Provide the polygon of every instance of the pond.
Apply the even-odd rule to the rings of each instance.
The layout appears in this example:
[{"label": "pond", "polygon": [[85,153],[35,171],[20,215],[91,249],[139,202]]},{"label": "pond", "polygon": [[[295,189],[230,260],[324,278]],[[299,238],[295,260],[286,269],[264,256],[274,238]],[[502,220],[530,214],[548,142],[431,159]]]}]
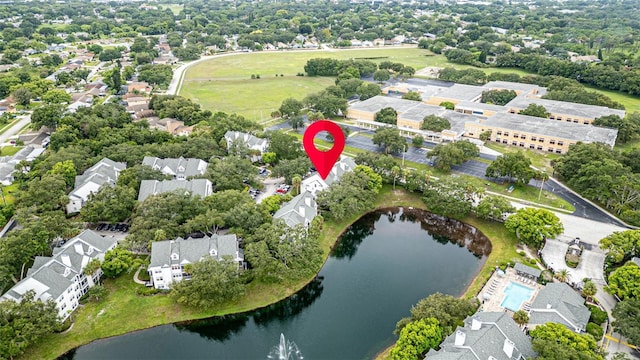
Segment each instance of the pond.
[{"label": "pond", "polygon": [[409,310],[416,302],[432,293],[440,292],[457,296],[461,295],[482,266],[491,249],[490,241],[476,229],[466,224],[412,208],[386,208],[365,215],[347,229],[339,241],[316,279],[298,293],[285,300],[263,309],[247,313],[157,327],[93,342],[66,353],[63,359],[201,359],[265,359],[279,342],[281,333],[296,345],[305,359],[356,359],[371,358],[396,340],[393,331],[398,320],[409,315]]}]

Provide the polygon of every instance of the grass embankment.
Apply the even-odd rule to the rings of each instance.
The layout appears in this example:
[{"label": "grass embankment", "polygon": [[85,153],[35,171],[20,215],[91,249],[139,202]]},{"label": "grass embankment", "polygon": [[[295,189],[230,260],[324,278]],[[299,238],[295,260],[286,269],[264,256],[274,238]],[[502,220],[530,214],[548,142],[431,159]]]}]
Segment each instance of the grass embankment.
[{"label": "grass embankment", "polygon": [[[295,75],[304,72],[304,66],[310,58],[331,58],[342,59],[371,58],[374,62],[389,61],[399,62],[417,69],[426,67],[432,53],[424,49],[400,47],[391,48],[361,49],[337,49],[329,51],[295,51],[261,52],[220,56],[192,66],[186,72],[180,94],[200,104],[206,109],[240,114],[249,119],[259,120],[269,118],[272,111],[277,110],[284,99],[291,97],[302,100],[306,95],[323,90],[334,83],[334,77],[301,77]],[[251,79],[251,74],[260,75],[260,79]]]},{"label": "grass embankment", "polygon": [[0,156],[10,156],[15,154],[24,147],[22,146],[7,146],[0,148]]}]

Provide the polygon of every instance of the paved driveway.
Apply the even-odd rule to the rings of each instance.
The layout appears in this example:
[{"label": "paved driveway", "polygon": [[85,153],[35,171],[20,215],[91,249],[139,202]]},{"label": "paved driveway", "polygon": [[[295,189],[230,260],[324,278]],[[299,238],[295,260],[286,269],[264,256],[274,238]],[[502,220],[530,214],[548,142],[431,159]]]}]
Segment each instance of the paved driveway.
[{"label": "paved driveway", "polygon": [[601,249],[588,250],[584,250],[580,258],[579,264],[577,268],[571,268],[566,265],[565,259],[565,255],[569,245],[559,240],[552,239],[548,239],[545,246],[542,250],[542,257],[549,267],[551,267],[555,272],[565,269],[569,272],[569,282],[577,283],[581,281],[585,278],[590,278],[599,284],[604,284],[603,269],[605,256]]},{"label": "paved driveway", "polygon": [[547,239],[544,247],[541,252],[541,255],[545,262],[553,271],[558,271],[567,268],[565,260],[565,255],[569,245],[560,241],[552,239]]}]

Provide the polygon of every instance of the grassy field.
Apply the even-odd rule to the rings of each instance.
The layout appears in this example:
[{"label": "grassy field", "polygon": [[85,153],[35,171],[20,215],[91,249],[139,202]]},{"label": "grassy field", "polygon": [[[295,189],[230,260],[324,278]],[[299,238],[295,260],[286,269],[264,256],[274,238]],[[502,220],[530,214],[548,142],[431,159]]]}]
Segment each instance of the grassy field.
[{"label": "grassy field", "polygon": [[0,148],[0,155],[3,156],[8,156],[13,155],[23,148],[22,146],[7,146]]},{"label": "grassy field", "polygon": [[[340,59],[363,58],[379,58],[371,60],[378,62],[386,60],[400,62],[418,69],[428,66],[433,59],[432,53],[424,49],[398,47],[394,48],[347,50],[271,52],[258,52],[217,57],[193,66],[187,71],[180,94],[197,102],[206,109],[240,114],[248,118],[257,120],[269,118],[271,112],[278,109],[283,99],[291,97],[301,100],[308,94],[320,91],[335,82],[332,77],[299,77],[295,74],[304,72],[304,66],[310,58],[335,58]],[[261,79],[251,79],[251,74],[260,75]]]},{"label": "grassy field", "polygon": [[174,15],[177,15],[183,10],[184,6],[183,4],[163,4],[165,5],[160,5],[160,8],[164,9],[168,8],[169,9],[173,12]]}]

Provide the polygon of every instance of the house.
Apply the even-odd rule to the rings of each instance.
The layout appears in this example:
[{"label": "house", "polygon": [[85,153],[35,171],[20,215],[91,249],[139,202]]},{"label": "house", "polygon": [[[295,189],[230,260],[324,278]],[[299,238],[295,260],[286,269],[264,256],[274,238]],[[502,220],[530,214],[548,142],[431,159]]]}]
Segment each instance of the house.
[{"label": "house", "polygon": [[435,360],[476,360],[480,359],[499,360],[523,360],[534,358],[536,354],[529,339],[511,317],[509,313],[503,312],[479,312],[465,319],[463,327],[458,327],[455,332],[446,338],[440,345],[440,350],[431,349],[424,359]]},{"label": "house", "polygon": [[83,274],[83,270],[90,261],[94,259],[103,260],[106,252],[114,248],[117,244],[117,240],[112,237],[103,237],[90,230],[86,230],[79,235],[66,242],[63,246],[54,248],[52,257],[37,256],[32,266],[27,272],[27,276],[0,297],[0,302],[9,300],[18,301],[29,291],[34,291],[36,300],[46,301],[53,300],[56,304],[60,317],[64,322],[72,311],[77,308],[79,298],[85,294],[89,288],[97,284],[103,271],[99,269],[90,276]]},{"label": "house", "polygon": [[541,270],[539,269],[528,266],[521,263],[516,263],[514,267],[514,271],[515,270],[517,275],[526,277],[537,281],[541,274]]},{"label": "house", "polygon": [[355,161],[350,157],[343,156],[332,168],[326,179],[323,179],[317,172],[308,178],[301,181],[301,193],[310,192],[315,197],[317,193],[326,189],[333,183],[339,180],[345,173],[353,171],[355,169],[356,165]]},{"label": "house", "polygon": [[103,185],[114,186],[119,175],[126,167],[126,163],[115,162],[107,158],[104,158],[80,175],[76,176],[74,189],[69,194],[69,202],[66,207],[68,215],[79,212],[88,199],[90,195],[97,192]]},{"label": "house", "polygon": [[282,205],[282,206],[273,216],[274,219],[282,219],[288,227],[294,227],[298,225],[304,225],[305,227],[309,227],[311,223],[318,213],[314,194],[308,191],[305,191],[295,197],[290,201]]},{"label": "house", "polygon": [[528,325],[529,329],[533,329],[538,325],[542,325],[548,322],[553,322],[562,324],[571,330],[578,333],[584,332],[590,317],[590,311],[584,304],[584,298],[565,283],[549,283],[539,292],[531,306],[529,313],[530,319]]},{"label": "house", "polygon": [[251,161],[253,162],[260,161],[263,153],[267,151],[269,144],[267,139],[259,138],[250,134],[236,131],[227,131],[224,136],[227,143],[228,150],[232,144],[239,144],[260,153],[260,155],[251,155]]},{"label": "house", "polygon": [[173,135],[178,136],[188,136],[193,132],[194,126],[185,126],[183,121],[171,118],[165,118],[161,119],[151,117],[153,118],[146,118],[150,129],[156,129],[161,131],[165,131]]},{"label": "house", "polygon": [[225,256],[230,256],[242,266],[244,262],[244,257],[243,250],[240,249],[236,234],[218,235],[213,234],[211,237],[207,236],[200,238],[190,238],[186,239],[178,238],[174,240],[160,241],[152,242],[151,251],[151,259],[148,271],[151,280],[156,289],[169,289],[172,283],[190,279],[190,275],[185,270],[185,265],[194,263],[206,256],[211,256],[215,258],[219,261]]},{"label": "house", "polygon": [[129,84],[127,84],[127,92],[129,93],[133,93],[137,92],[138,93],[151,94],[152,90],[152,87],[146,82],[133,82]]},{"label": "house", "polygon": [[138,200],[141,202],[150,196],[168,192],[180,191],[186,194],[196,195],[205,198],[213,193],[212,183],[206,179],[194,179],[192,180],[165,180],[161,181],[153,180],[144,180],[141,182]]},{"label": "house", "polygon": [[34,146],[25,146],[13,155],[0,157],[0,183],[5,186],[10,185],[14,180],[14,173],[16,170],[16,165],[23,161],[30,161],[29,156],[34,150]]},{"label": "house", "polygon": [[191,177],[204,175],[208,167],[208,163],[202,160],[194,158],[190,158],[186,159],[182,157],[178,158],[170,158],[164,159],[148,156],[144,156],[142,164],[162,172],[163,174],[172,176],[176,180],[185,180]]}]

